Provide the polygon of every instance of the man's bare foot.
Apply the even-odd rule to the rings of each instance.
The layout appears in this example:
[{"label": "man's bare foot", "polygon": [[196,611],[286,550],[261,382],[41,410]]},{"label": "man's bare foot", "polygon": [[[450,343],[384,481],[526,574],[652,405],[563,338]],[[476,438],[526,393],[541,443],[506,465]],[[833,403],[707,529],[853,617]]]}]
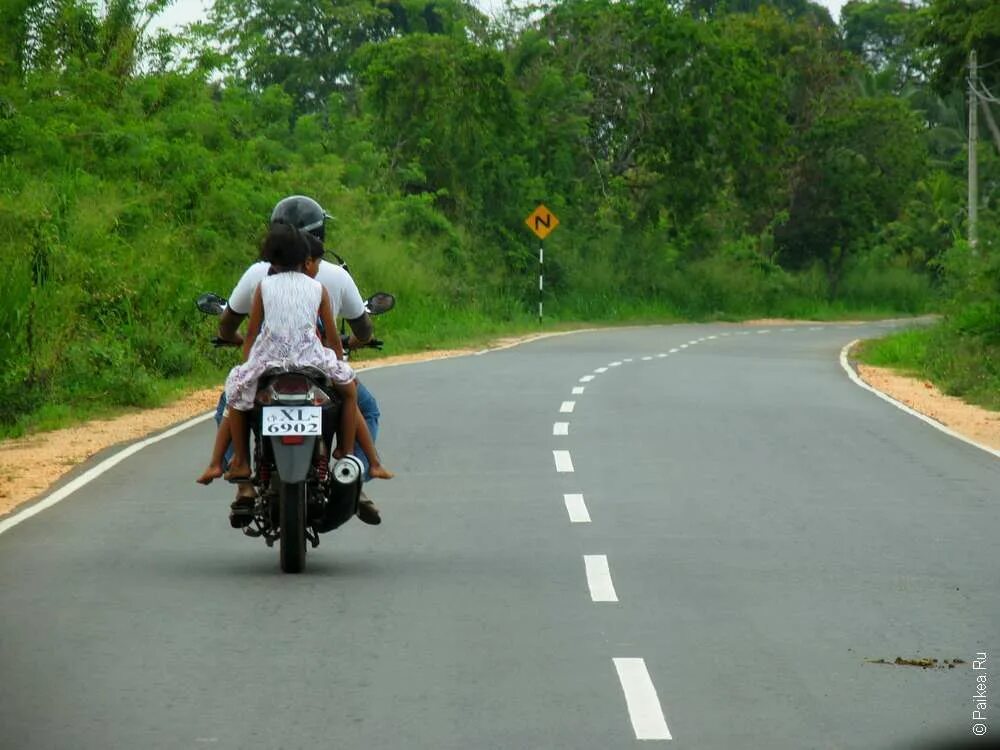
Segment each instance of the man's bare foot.
[{"label": "man's bare foot", "polygon": [[394,473],[380,464],[372,464],[370,466],[369,473],[371,478],[390,479],[394,477]]},{"label": "man's bare foot", "polygon": [[229,470],[224,476],[227,481],[232,482],[245,481],[250,479],[251,475],[251,471],[249,465],[245,464],[241,464],[231,463]]},{"label": "man's bare foot", "polygon": [[208,485],[214,480],[223,476],[223,470],[221,465],[210,464],[201,476],[196,479],[196,482],[204,485]]}]

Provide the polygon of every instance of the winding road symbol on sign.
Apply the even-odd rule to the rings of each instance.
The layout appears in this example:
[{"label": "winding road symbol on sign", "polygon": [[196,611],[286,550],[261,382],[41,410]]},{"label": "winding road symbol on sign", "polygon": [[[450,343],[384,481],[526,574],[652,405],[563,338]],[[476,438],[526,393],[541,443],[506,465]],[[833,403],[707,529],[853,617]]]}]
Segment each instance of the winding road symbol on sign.
[{"label": "winding road symbol on sign", "polygon": [[543,204],[539,204],[537,208],[527,217],[525,221],[529,228],[543,241],[559,224],[559,219]]}]

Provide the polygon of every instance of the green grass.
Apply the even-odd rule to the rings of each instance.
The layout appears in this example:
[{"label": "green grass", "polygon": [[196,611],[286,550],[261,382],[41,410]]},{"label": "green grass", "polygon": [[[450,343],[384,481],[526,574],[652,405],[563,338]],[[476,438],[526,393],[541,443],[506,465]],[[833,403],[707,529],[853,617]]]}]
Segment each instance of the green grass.
[{"label": "green grass", "polygon": [[905,331],[880,339],[864,342],[857,353],[860,361],[872,365],[891,368],[902,373],[931,381],[945,393],[986,408],[1000,411],[1000,344],[984,337],[963,333],[946,321],[932,327]]}]

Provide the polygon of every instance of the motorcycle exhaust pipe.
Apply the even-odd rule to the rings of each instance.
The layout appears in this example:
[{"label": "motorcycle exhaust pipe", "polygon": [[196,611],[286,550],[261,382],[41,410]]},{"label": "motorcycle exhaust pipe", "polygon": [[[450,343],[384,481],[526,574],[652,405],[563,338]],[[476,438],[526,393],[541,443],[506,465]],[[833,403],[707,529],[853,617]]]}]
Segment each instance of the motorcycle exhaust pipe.
[{"label": "motorcycle exhaust pipe", "polygon": [[363,474],[363,466],[360,460],[351,454],[338,460],[330,469],[330,478],[327,491],[330,505],[340,519],[337,525],[345,521],[357,512],[357,506],[361,491]]},{"label": "motorcycle exhaust pipe", "polygon": [[359,459],[352,455],[347,455],[336,462],[332,468],[331,473],[333,479],[337,484],[344,485],[350,485],[358,483],[363,473],[363,466]]}]

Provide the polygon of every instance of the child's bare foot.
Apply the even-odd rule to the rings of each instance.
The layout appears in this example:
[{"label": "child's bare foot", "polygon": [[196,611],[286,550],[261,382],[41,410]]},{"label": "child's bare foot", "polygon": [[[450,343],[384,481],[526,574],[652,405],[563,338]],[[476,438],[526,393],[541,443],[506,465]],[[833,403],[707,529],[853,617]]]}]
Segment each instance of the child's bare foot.
[{"label": "child's bare foot", "polygon": [[251,471],[249,465],[245,464],[230,463],[229,471],[224,474],[226,480],[232,482],[249,480],[251,477]]},{"label": "child's bare foot", "polygon": [[394,473],[380,464],[372,464],[370,466],[369,473],[372,478],[386,479],[390,479],[394,477]]},{"label": "child's bare foot", "polygon": [[204,485],[208,485],[214,480],[223,476],[223,470],[220,465],[210,464],[206,469],[201,476],[196,479],[196,482]]}]

